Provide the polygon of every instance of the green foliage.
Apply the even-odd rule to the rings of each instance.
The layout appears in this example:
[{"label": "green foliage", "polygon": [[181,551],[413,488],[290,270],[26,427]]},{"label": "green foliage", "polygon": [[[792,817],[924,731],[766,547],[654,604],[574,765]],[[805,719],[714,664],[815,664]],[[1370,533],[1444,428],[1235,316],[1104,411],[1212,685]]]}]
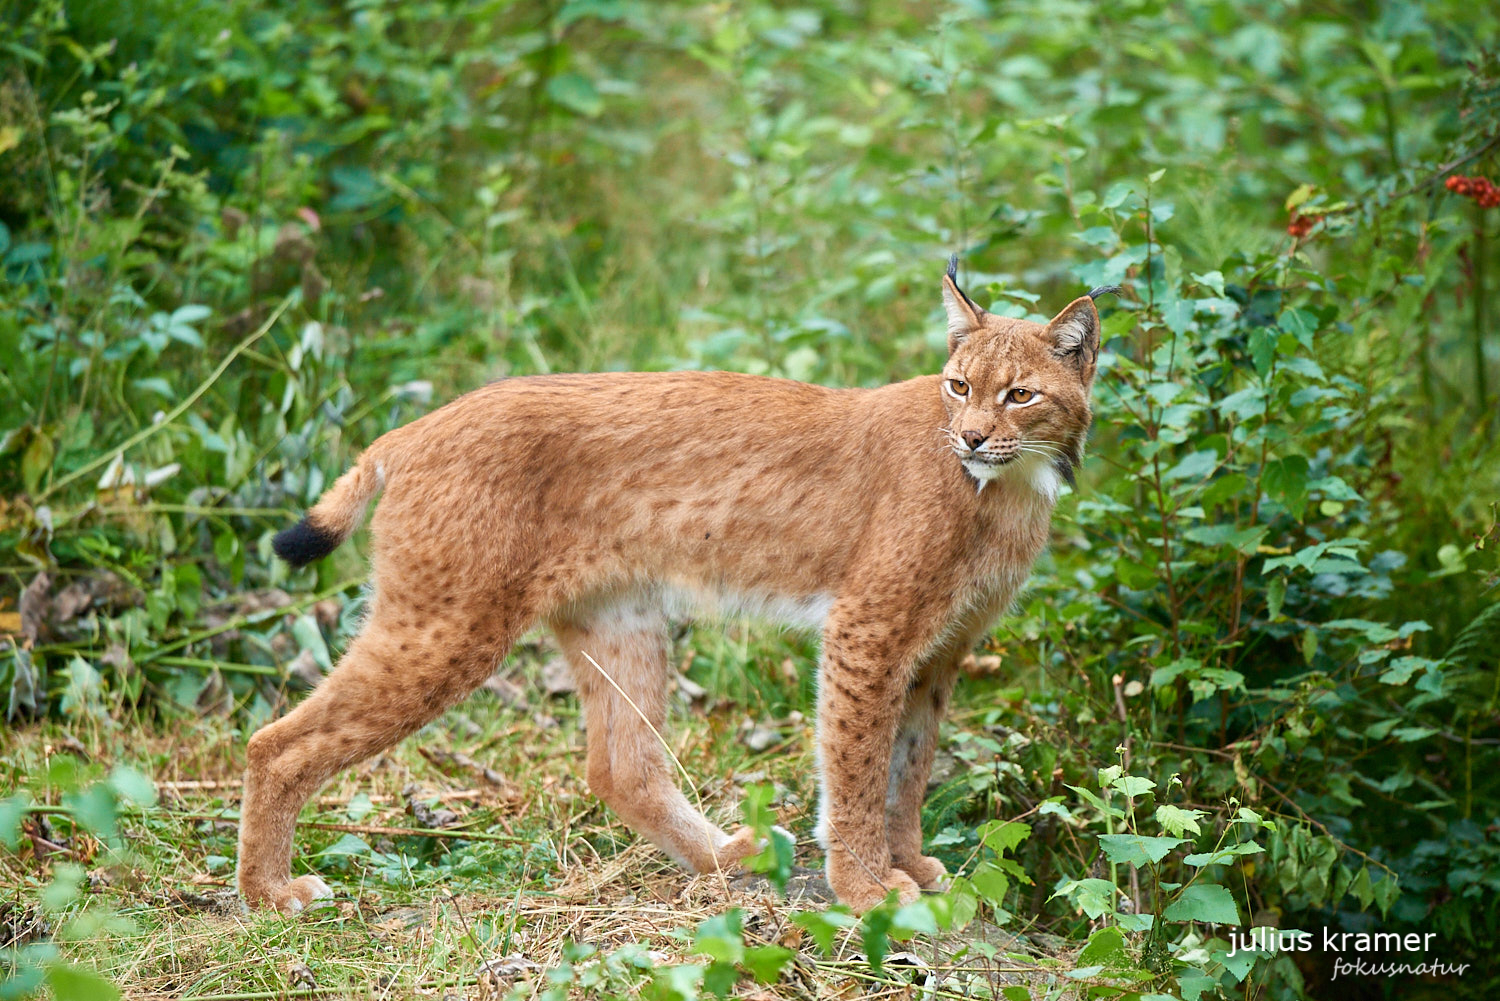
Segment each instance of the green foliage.
[{"label": "green foliage", "polygon": [[[1439,932],[1451,959],[1482,955],[1500,930],[1498,717],[1500,445],[1495,430],[1494,214],[1444,189],[1445,173],[1495,174],[1500,111],[1495,12],[1455,1],[1343,9],[1207,0],[1171,5],[508,3],[8,3],[0,31],[0,384],[0,636],[0,705],[9,723],[46,716],[79,728],[172,724],[186,713],[231,713],[248,728],[272,713],[296,678],[329,666],[359,623],[362,564],[353,549],[296,574],[272,561],[268,542],[376,435],[491,377],[568,369],[720,367],[862,386],[936,370],[944,349],[934,278],[948,252],[962,252],[968,288],[1000,314],[1043,317],[1090,285],[1109,284],[1092,456],[1024,603],[986,645],[1002,673],[972,690],[951,773],[927,817],[956,880],[946,910],[799,917],[815,944],[857,934],[876,966],[891,937],[1021,914],[1084,940],[1089,990],[1136,990],[1131,963],[1177,979],[1182,996],[1240,989],[1248,973],[1207,944],[1205,923],[1272,911],[1286,924],[1349,923],[1374,910],[1390,928]],[[809,711],[810,674],[779,681],[774,666],[810,657],[803,641],[737,633],[696,644],[690,674],[759,713]],[[780,967],[744,944],[738,957],[667,968],[581,956],[554,989],[593,968],[603,987],[684,998]],[[437,885],[496,857],[368,841],[328,839],[320,863],[385,884]],[[134,780],[99,774],[44,801],[106,839]],[[770,839],[760,862],[780,882],[793,863],[764,793],[751,792],[746,819]],[[0,800],[0,838],[13,844],[33,800]],[[1286,964],[1266,963],[1274,993],[1297,990]]]}]

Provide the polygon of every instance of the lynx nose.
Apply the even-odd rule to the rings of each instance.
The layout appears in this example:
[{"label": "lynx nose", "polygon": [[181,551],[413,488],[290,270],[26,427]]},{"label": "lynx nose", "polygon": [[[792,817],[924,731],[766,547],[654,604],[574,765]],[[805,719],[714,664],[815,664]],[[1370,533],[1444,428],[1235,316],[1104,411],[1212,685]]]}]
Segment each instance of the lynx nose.
[{"label": "lynx nose", "polygon": [[988,437],[985,433],[974,430],[970,430],[962,433],[962,438],[971,450],[977,450],[984,442]]}]

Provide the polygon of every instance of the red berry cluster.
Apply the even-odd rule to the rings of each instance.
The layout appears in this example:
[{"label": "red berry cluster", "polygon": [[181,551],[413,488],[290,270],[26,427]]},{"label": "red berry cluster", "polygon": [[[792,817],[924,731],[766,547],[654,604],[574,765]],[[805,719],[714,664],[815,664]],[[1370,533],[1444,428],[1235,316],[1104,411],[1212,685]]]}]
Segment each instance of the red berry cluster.
[{"label": "red berry cluster", "polygon": [[1448,190],[1465,197],[1473,198],[1481,207],[1487,208],[1500,206],[1500,190],[1485,177],[1467,177],[1460,175],[1453,175],[1446,178],[1445,185]]},{"label": "red berry cluster", "polygon": [[1294,214],[1287,227],[1287,233],[1297,240],[1305,238],[1309,233],[1318,218],[1311,216]]}]

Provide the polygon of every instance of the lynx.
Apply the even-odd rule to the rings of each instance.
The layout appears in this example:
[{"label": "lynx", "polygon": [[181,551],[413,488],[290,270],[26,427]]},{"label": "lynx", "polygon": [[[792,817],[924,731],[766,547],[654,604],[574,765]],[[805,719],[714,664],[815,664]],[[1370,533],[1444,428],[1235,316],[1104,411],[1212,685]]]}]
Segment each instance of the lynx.
[{"label": "lynx", "polygon": [[944,881],[944,865],[923,853],[920,812],[942,718],[962,659],[1021,587],[1048,536],[1054,501],[1082,459],[1099,343],[1098,290],[1074,300],[1046,324],[1000,317],[981,309],[959,288],[953,261],[941,282],[950,354],[942,373],[872,389],[833,389],[786,380],[720,372],[581,374],[505,379],[472,392],[376,440],[297,525],[274,538],[275,552],[295,566],[326,556],[356,530],[371,498],[383,494],[372,519],[373,585],[367,622],[332,672],[294,711],[256,732],[248,743],[237,882],[245,901],[294,913],[330,891],[317,875],[288,876],[298,810],[328,778],[417,730],[480,685],[521,635],[538,623],[553,631],[571,668],[586,716],[588,785],[627,824],[695,873],[732,868],[761,847],[750,828],[727,833],[705,818],[679,790],[657,735],[667,720],[670,617],[747,614],[821,632],[816,741],[821,800],[815,836],[826,852],[828,882],[839,900],[862,912],[894,893],[905,903]]}]

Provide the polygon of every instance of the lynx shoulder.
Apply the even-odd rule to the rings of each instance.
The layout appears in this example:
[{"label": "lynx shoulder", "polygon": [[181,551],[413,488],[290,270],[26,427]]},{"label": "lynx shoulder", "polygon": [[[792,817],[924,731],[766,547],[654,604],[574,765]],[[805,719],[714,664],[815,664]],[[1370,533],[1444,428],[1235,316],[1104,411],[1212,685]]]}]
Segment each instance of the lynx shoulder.
[{"label": "lynx shoulder", "polygon": [[1098,316],[1090,296],[1077,298],[1046,325],[990,315],[958,289],[952,264],[942,283],[950,355],[941,373],[873,389],[838,389],[729,373],[596,374],[516,378],[480,389],[378,439],[274,548],[288,562],[303,564],[329,553],[359,526],[369,501],[381,494],[372,522],[373,588],[368,621],[329,677],[293,712],[258,731],[249,742],[239,848],[239,887],[247,901],[295,911],[329,890],[317,876],[288,876],[297,810],[329,777],[414,731],[478,686],[520,635],[540,623],[554,632],[571,666],[587,717],[586,781],[626,823],[694,872],[732,867],[759,847],[748,829],[727,833],[704,817],[680,792],[654,732],[667,724],[668,620],[674,616],[747,614],[821,631],[817,743],[821,790],[818,830],[833,891],[854,909],[868,908],[894,890],[905,901],[942,882],[943,865],[922,853],[920,806],[958,662],[1013,598],[1046,540],[1054,500],[1082,458],[1099,340]]}]

